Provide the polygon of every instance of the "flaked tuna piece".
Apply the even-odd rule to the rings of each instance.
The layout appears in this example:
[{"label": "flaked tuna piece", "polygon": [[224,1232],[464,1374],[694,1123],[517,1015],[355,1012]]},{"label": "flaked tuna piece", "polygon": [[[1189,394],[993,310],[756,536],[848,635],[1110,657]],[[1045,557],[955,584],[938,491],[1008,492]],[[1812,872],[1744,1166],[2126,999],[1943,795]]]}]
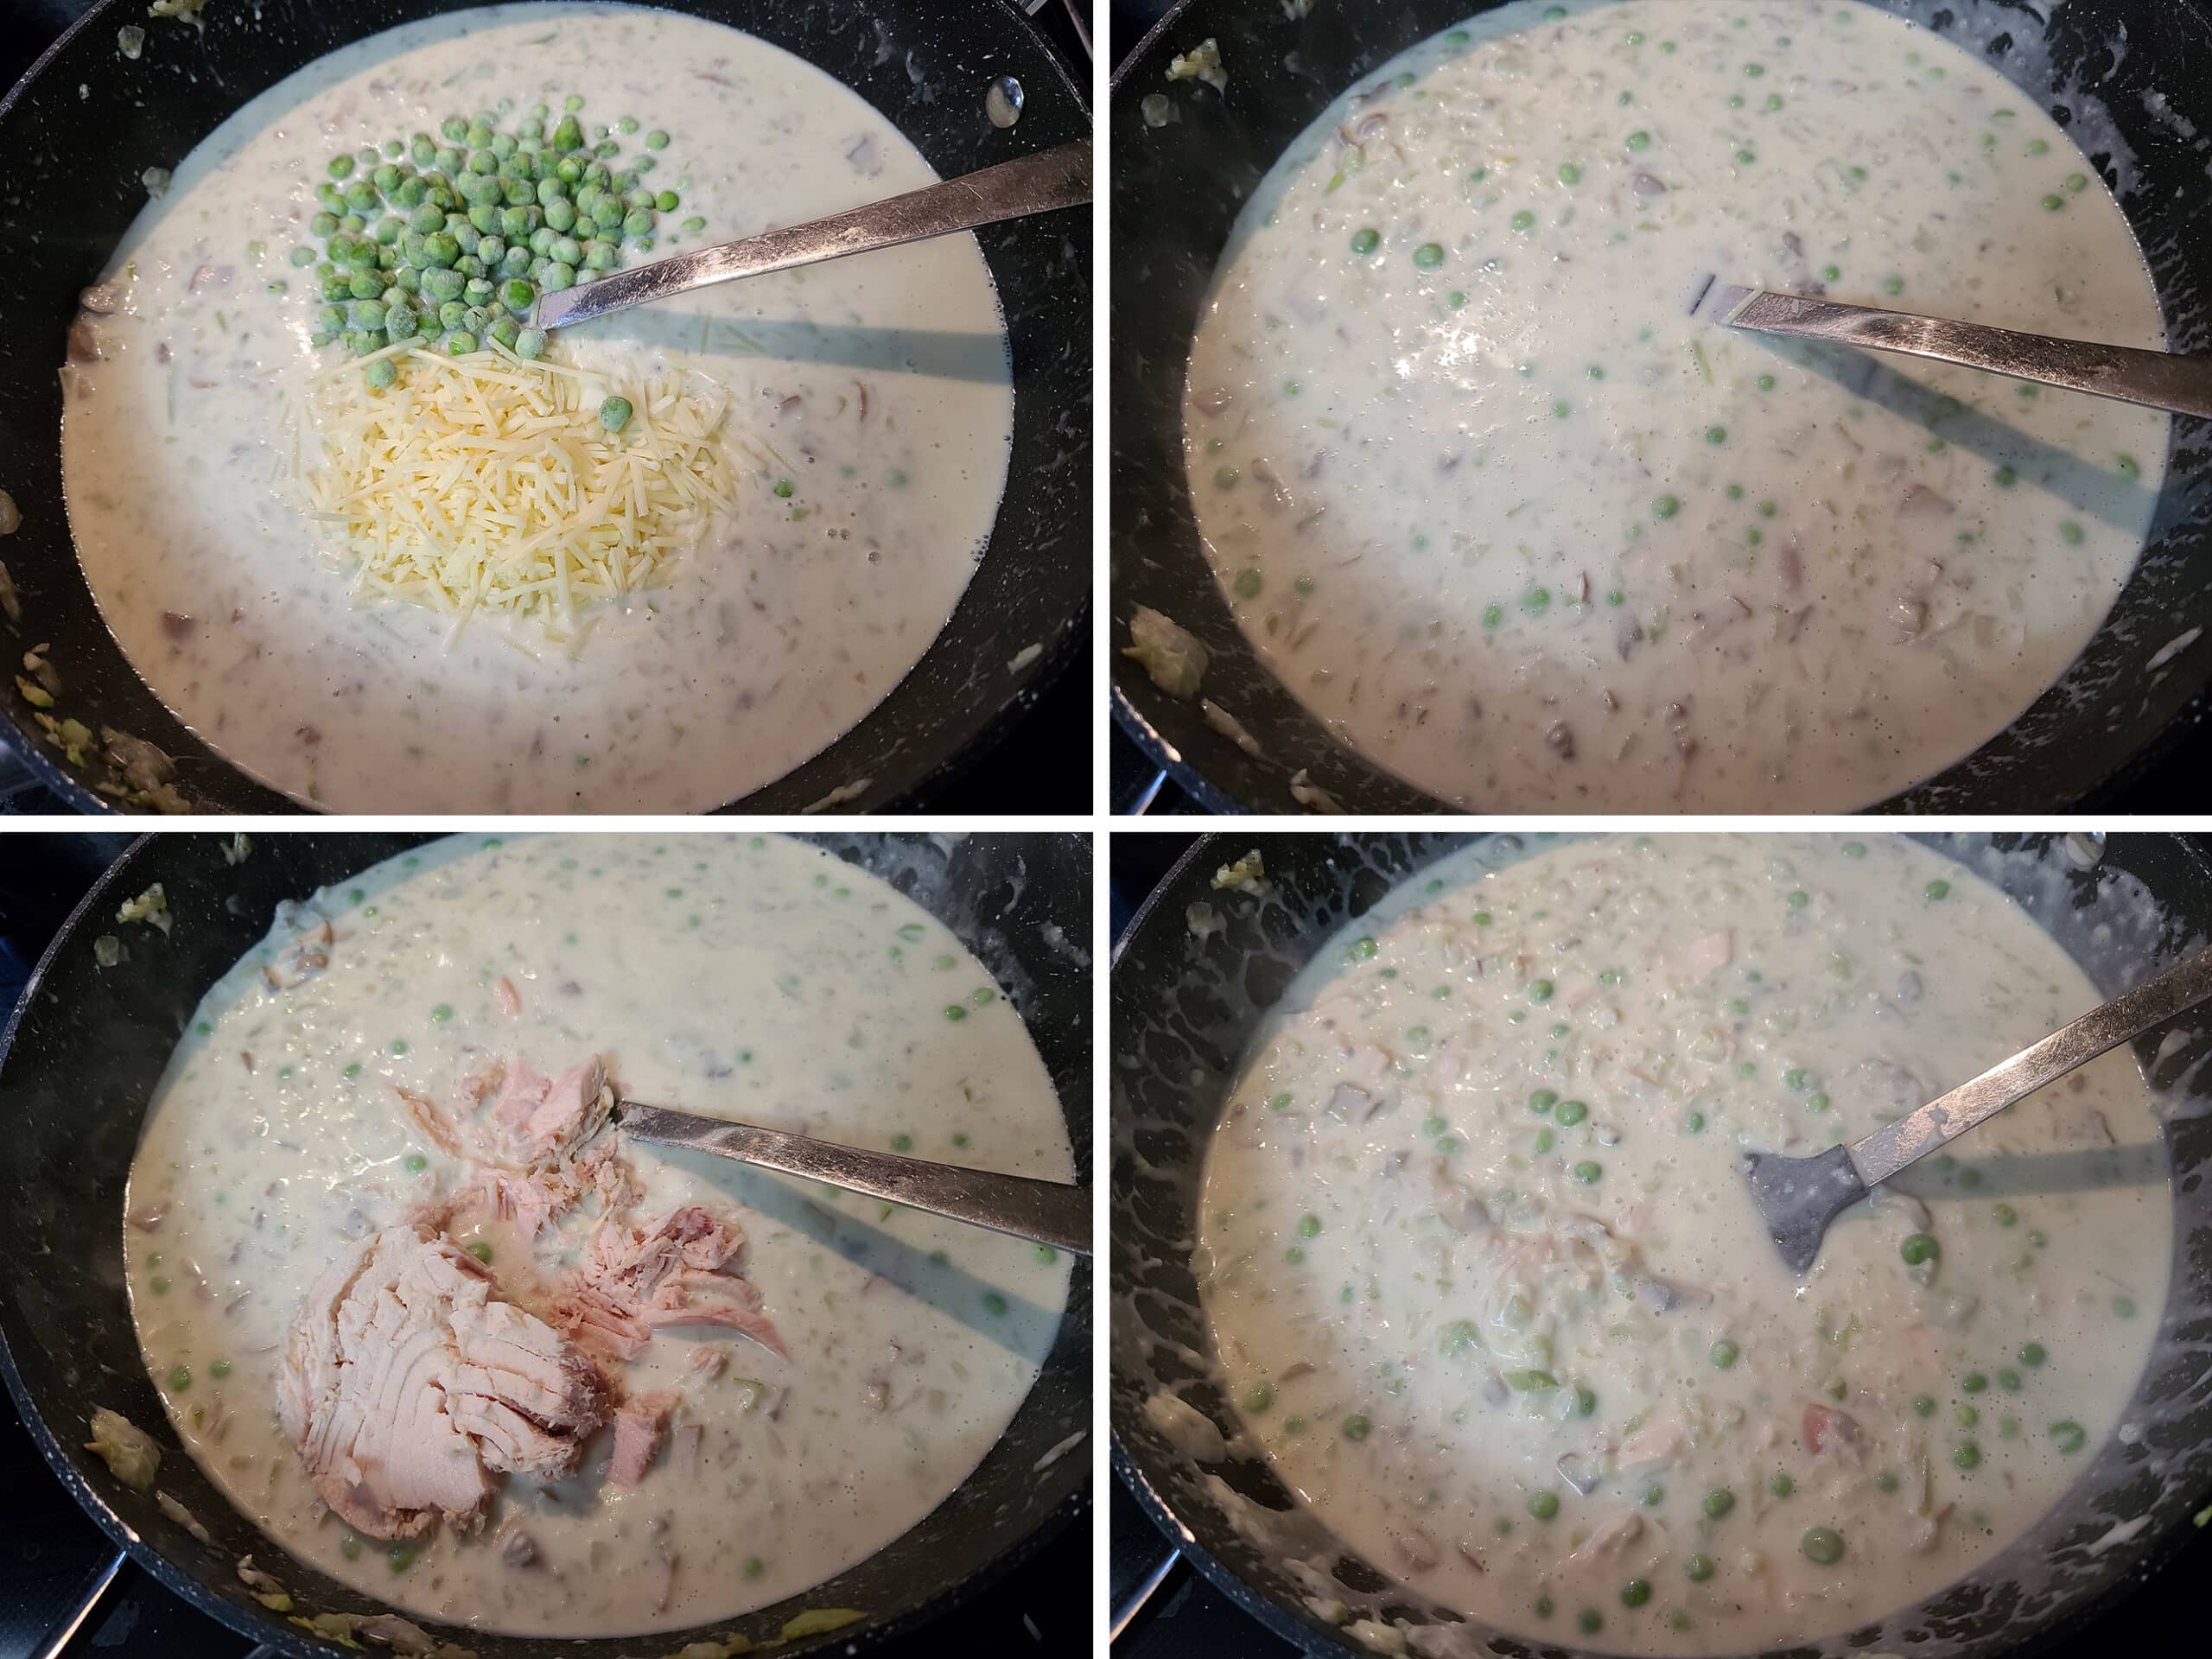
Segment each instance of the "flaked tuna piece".
[{"label": "flaked tuna piece", "polygon": [[468,1120],[500,1089],[505,1072],[504,1063],[494,1061],[480,1068],[463,1080],[454,1105],[449,1111],[428,1097],[398,1085],[393,1086],[418,1128],[440,1148],[455,1158],[473,1158],[481,1153]]},{"label": "flaked tuna piece", "polygon": [[602,1143],[549,1167],[524,1169],[489,1168],[480,1171],[470,1185],[461,1190],[442,1216],[431,1211],[434,1224],[474,1201],[516,1227],[525,1240],[534,1240],[539,1232],[589,1198],[596,1195],[605,1213],[615,1215],[632,1206],[639,1194],[632,1169],[613,1144]]},{"label": "flaked tuna piece", "polygon": [[554,1323],[585,1346],[618,1359],[635,1358],[651,1338],[652,1330],[627,1303],[588,1283],[572,1281],[556,1295],[550,1312]]},{"label": "flaked tuna piece", "polygon": [[532,1160],[569,1154],[605,1125],[613,1103],[601,1061],[595,1056],[556,1077],[525,1128],[531,1144]]},{"label": "flaked tuna piece", "polygon": [[278,1379],[279,1420],[326,1503],[356,1530],[381,1539],[420,1536],[445,1519],[463,1530],[480,1523],[496,1471],[515,1472],[542,1482],[575,1472],[586,1437],[607,1419],[611,1388],[585,1353],[548,1325],[499,1297],[486,1269],[451,1242],[412,1224],[374,1233],[352,1245],[315,1281],[294,1313]]},{"label": "flaked tuna piece", "polygon": [[534,1240],[540,1230],[572,1200],[574,1195],[557,1189],[524,1172],[487,1171],[474,1184],[487,1205],[500,1220],[512,1224],[524,1240]]},{"label": "flaked tuna piece", "polygon": [[551,1083],[524,1058],[519,1058],[505,1068],[496,1085],[496,1096],[490,1108],[489,1119],[499,1133],[518,1136],[523,1134],[531,1115],[544,1100]]},{"label": "flaked tuna piece", "polygon": [[606,1124],[614,1102],[601,1059],[593,1056],[549,1080],[524,1058],[488,1065],[466,1079],[456,1103],[450,1109],[405,1088],[397,1090],[416,1123],[435,1143],[451,1155],[499,1167],[543,1176],[576,1156]]},{"label": "flaked tuna piece", "polygon": [[674,1393],[662,1392],[640,1396],[619,1408],[613,1419],[614,1445],[607,1479],[611,1484],[626,1488],[638,1486],[663,1443],[677,1397]]},{"label": "flaked tuna piece", "polygon": [[627,1357],[636,1353],[656,1327],[707,1323],[734,1330],[787,1358],[783,1343],[764,1313],[758,1287],[728,1268],[745,1243],[736,1223],[716,1218],[702,1206],[689,1205],[636,1228],[609,1217],[594,1232],[588,1255],[555,1303],[554,1318],[574,1335]]}]

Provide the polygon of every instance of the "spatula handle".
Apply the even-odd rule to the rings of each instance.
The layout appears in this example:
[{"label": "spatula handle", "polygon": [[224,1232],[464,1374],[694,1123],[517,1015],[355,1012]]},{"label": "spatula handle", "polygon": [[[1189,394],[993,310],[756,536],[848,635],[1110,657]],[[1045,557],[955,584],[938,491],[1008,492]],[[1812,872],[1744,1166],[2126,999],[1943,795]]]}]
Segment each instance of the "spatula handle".
[{"label": "spatula handle", "polygon": [[1081,139],[865,206],[609,274],[585,286],[547,294],[539,302],[536,322],[549,330],[702,287],[841,257],[1085,203],[1091,194],[1091,145]]},{"label": "spatula handle", "polygon": [[1090,1191],[1086,1188],[857,1148],[746,1124],[705,1119],[698,1116],[623,1100],[616,1110],[624,1132],[642,1141],[686,1147],[960,1220],[1087,1256],[1091,1247]]},{"label": "spatula handle", "polygon": [[2120,1045],[2158,1027],[2177,1014],[2212,997],[2212,950],[2195,955],[2092,1011],[1970,1081],[1853,1144],[1850,1158],[1862,1181],[1870,1188],[1980,1123],[1994,1113]]},{"label": "spatula handle", "polygon": [[1745,296],[1720,318],[1729,327],[1918,356],[2091,394],[2212,418],[2212,359],[2061,339],[1954,320],[1925,316],[1764,290],[1734,290]]}]

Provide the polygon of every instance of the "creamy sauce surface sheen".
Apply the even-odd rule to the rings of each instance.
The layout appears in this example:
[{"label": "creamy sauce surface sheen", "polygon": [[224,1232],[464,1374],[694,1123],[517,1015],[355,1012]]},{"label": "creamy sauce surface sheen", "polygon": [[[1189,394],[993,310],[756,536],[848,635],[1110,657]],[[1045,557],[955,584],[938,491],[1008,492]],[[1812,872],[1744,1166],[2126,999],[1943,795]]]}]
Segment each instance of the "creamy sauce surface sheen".
[{"label": "creamy sauce surface sheen", "polygon": [[1898,358],[1847,357],[1691,320],[1688,308],[1706,277],[2130,346],[2164,347],[2160,310],[2125,218],[2078,149],[2026,92],[1942,39],[1861,4],[1630,0],[1624,4],[1505,5],[1397,57],[1332,105],[1262,181],[1239,219],[1195,340],[1186,391],[1187,462],[1199,526],[1239,622],[1273,673],[1354,750],[1446,801],[1483,810],[1739,810],[1857,809],[1929,776],[1977,748],[2063,674],[2119,594],[2147,532],[2167,447],[2164,414]]},{"label": "creamy sauce surface sheen", "polygon": [[2123,1050],[1995,1119],[1833,1225],[1815,1271],[1800,1284],[1759,1229],[1738,1163],[1745,1148],[1804,1154],[1868,1133],[2097,1003],[2083,972],[2005,896],[1961,867],[1897,838],[1664,836],[1570,844],[1486,876],[1448,864],[1422,876],[1423,903],[1394,922],[1355,924],[1319,956],[1232,1094],[1209,1156],[1198,1266],[1217,1351],[1249,1433],[1322,1522],[1424,1594],[1518,1635],[1632,1653],[1738,1652],[1840,1632],[1927,1596],[2007,1544],[2050,1508],[2114,1428],[2147,1355],[2164,1295],[2171,1206],[2161,1138],[2143,1080]]},{"label": "creamy sauce surface sheen", "polygon": [[820,70],[748,35],[665,10],[566,5],[485,8],[388,32],[320,60],[244,108],[195,149],[117,249],[110,276],[134,268],[126,313],[100,327],[108,360],[84,368],[65,408],[63,467],[73,530],[94,595],[125,653],[168,705],[228,759],[276,788],[335,810],[702,810],[766,785],[830,744],[889,692],[940,632],[972,573],[1002,492],[1013,415],[1004,327],[989,272],[972,237],[960,236],[716,288],[560,332],[555,347],[584,367],[634,379],[651,369],[694,367],[730,390],[733,435],[783,465],[736,453],[741,500],[670,584],[603,611],[573,660],[532,625],[473,624],[448,644],[447,620],[416,606],[353,607],[347,574],[325,562],[293,482],[294,434],[307,375],[344,359],[306,343],[321,301],[287,256],[303,241],[327,157],[512,99],[517,108],[582,93],[588,124],[632,116],[673,135],[649,181],[683,196],[650,255],[625,249],[630,264],[927,186],[937,175],[889,120]]},{"label": "creamy sauce surface sheen", "polygon": [[[289,1551],[374,1598],[421,1615],[505,1631],[577,1636],[685,1628],[802,1592],[901,1535],[953,1491],[998,1439],[1034,1381],[1065,1307],[1069,1267],[1025,1243],[690,1154],[632,1143],[625,1150],[646,1185],[639,1217],[694,1202],[738,1215],[749,1240],[742,1262],[792,1356],[789,1363],[729,1333],[688,1328],[658,1334],[639,1361],[610,1367],[633,1394],[677,1389],[676,1425],[702,1430],[696,1474],[663,1455],[633,1491],[604,1485],[607,1430],[572,1479],[541,1491],[510,1477],[483,1532],[466,1540],[442,1528],[395,1571],[384,1546],[330,1518],[273,1417],[280,1345],[297,1299],[346,1243],[463,1185],[467,1171],[416,1134],[393,1084],[448,1101],[483,1060],[520,1052],[545,1070],[601,1052],[625,1095],[889,1150],[1066,1181],[1072,1159],[1050,1080],[1016,1014],[955,938],[922,909],[830,855],[784,838],[557,836],[501,845],[461,838],[390,862],[319,896],[340,935],[327,970],[291,991],[270,990],[260,970],[283,938],[254,951],[211,990],[156,1095],[130,1179],[130,1212],[167,1208],[157,1229],[127,1228],[130,1285],[144,1356],[187,1448],[220,1489]],[[507,1228],[480,1230],[501,1286],[529,1287],[531,1252]],[[574,1217],[537,1249],[541,1272],[578,1257],[590,1219]],[[497,1539],[513,1522],[538,1545],[539,1566],[503,1566]],[[499,1013],[495,987],[504,975],[521,993],[518,1018]],[[728,1349],[718,1376],[691,1369],[700,1344]]]}]

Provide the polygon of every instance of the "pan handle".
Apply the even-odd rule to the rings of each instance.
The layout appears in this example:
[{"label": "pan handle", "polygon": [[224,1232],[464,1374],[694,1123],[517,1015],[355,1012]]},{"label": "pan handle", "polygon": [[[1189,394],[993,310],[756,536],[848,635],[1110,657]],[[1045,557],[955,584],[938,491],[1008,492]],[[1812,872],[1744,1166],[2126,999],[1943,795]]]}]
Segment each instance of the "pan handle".
[{"label": "pan handle", "polygon": [[79,1634],[87,1627],[123,1573],[129,1557],[118,1551],[83,1598],[73,1616],[50,1632],[43,1645],[33,1650],[32,1659],[60,1659]]},{"label": "pan handle", "polygon": [[1127,1629],[1159,1591],[1180,1560],[1179,1552],[1170,1551],[1150,1574],[1123,1600],[1112,1608],[1109,1631],[1109,1644],[1119,1641]]}]

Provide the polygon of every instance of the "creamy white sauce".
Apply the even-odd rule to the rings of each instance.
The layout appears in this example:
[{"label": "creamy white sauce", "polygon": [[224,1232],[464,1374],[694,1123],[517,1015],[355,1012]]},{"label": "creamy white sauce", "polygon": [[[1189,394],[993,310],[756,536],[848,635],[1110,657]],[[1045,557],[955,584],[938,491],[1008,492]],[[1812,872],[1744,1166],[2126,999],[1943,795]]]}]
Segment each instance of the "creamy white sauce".
[{"label": "creamy white sauce", "polygon": [[[799,1593],[897,1538],[959,1484],[1000,1436],[1034,1380],[1065,1305],[1069,1264],[1028,1243],[686,1153],[627,1145],[646,1189],[640,1216],[695,1202],[737,1216],[749,1240],[742,1262],[791,1354],[789,1363],[728,1332],[688,1326],[657,1334],[640,1360],[609,1368],[633,1395],[677,1389],[676,1434],[697,1433],[696,1468],[671,1448],[633,1491],[603,1484],[611,1432],[593,1441],[578,1476],[541,1491],[511,1477],[480,1535],[440,1531],[393,1567],[385,1547],[329,1516],[274,1419],[278,1354],[295,1303],[344,1244],[457,1189],[468,1171],[423,1141],[393,1090],[399,1084],[444,1102],[485,1058],[520,1053],[544,1068],[601,1052],[625,1096],[957,1163],[1069,1180],[1072,1157],[1049,1079],[1017,1014],[944,925],[881,883],[816,849],[784,838],[556,836],[512,843],[461,837],[380,866],[315,899],[338,931],[328,969],[291,990],[272,990],[261,969],[293,935],[283,925],[209,992],[156,1095],[130,1179],[127,1241],[130,1288],[145,1358],[187,1448],[217,1486],[289,1553],[408,1612],[493,1630],[576,1636],[685,1628]],[[504,1293],[524,1300],[582,1251],[594,1217],[587,1211],[530,1246],[480,1215],[455,1221],[455,1237],[485,1243]],[[518,1528],[537,1546],[536,1566],[503,1565],[499,1541]],[[693,1370],[699,1346],[727,1351],[718,1373]],[[500,979],[519,992],[519,1015],[500,1012]]]},{"label": "creamy white sauce", "polygon": [[1470,855],[1436,868],[1322,949],[1257,1047],[1211,1143],[1195,1268],[1241,1426],[1319,1522],[1423,1594],[1507,1631],[1626,1652],[1736,1652],[1840,1632],[1926,1596],[1998,1552],[2048,1510],[2115,1429],[2156,1333],[2172,1217],[2163,1143],[2142,1077],[2122,1052],[2006,1111],[1833,1226],[1813,1273],[1793,1277],[1758,1225],[1738,1164],[1745,1148],[1803,1154],[1867,1133],[2083,1012],[2100,999],[2081,969],[2000,892],[1963,868],[1897,838],[1659,836],[1573,843],[1485,876]]},{"label": "creamy white sauce", "polygon": [[2165,462],[2164,414],[1897,358],[1851,359],[1691,320],[1688,308],[1707,277],[2140,347],[2165,345],[2158,304],[2126,219],[2085,156],[2027,93],[1946,41],[1861,3],[1674,0],[1545,6],[1522,0],[1432,39],[1363,79],[1296,140],[1253,194],[1236,227],[1194,343],[1186,389],[1187,465],[1199,527],[1240,625],[1281,683],[1360,754],[1452,804],[1488,810],[1744,810],[1858,809],[1938,772],[1999,732],[2063,673],[2118,596],[2144,541]]},{"label": "creamy white sauce", "polygon": [[940,632],[974,569],[1004,484],[1013,407],[1003,321],[975,238],[959,236],[702,291],[560,332],[554,349],[609,374],[694,367],[729,388],[742,503],[670,585],[602,610],[574,658],[531,625],[475,624],[451,640],[442,616],[410,605],[357,608],[301,511],[293,447],[304,378],[343,353],[310,351],[315,272],[293,268],[331,154],[436,127],[445,115],[584,95],[588,124],[631,116],[673,135],[648,181],[681,194],[652,257],[922,188],[937,176],[892,123],[822,71],[753,37],[677,12],[543,4],[467,10],[378,35],[312,64],[247,105],[194,150],[126,235],[109,269],[128,286],[124,312],[96,326],[105,359],[72,372],[62,450],[71,524],[94,596],[127,657],[165,702],[228,760],[293,797],[338,810],[702,810],[768,783],[831,743],[889,692]]}]

